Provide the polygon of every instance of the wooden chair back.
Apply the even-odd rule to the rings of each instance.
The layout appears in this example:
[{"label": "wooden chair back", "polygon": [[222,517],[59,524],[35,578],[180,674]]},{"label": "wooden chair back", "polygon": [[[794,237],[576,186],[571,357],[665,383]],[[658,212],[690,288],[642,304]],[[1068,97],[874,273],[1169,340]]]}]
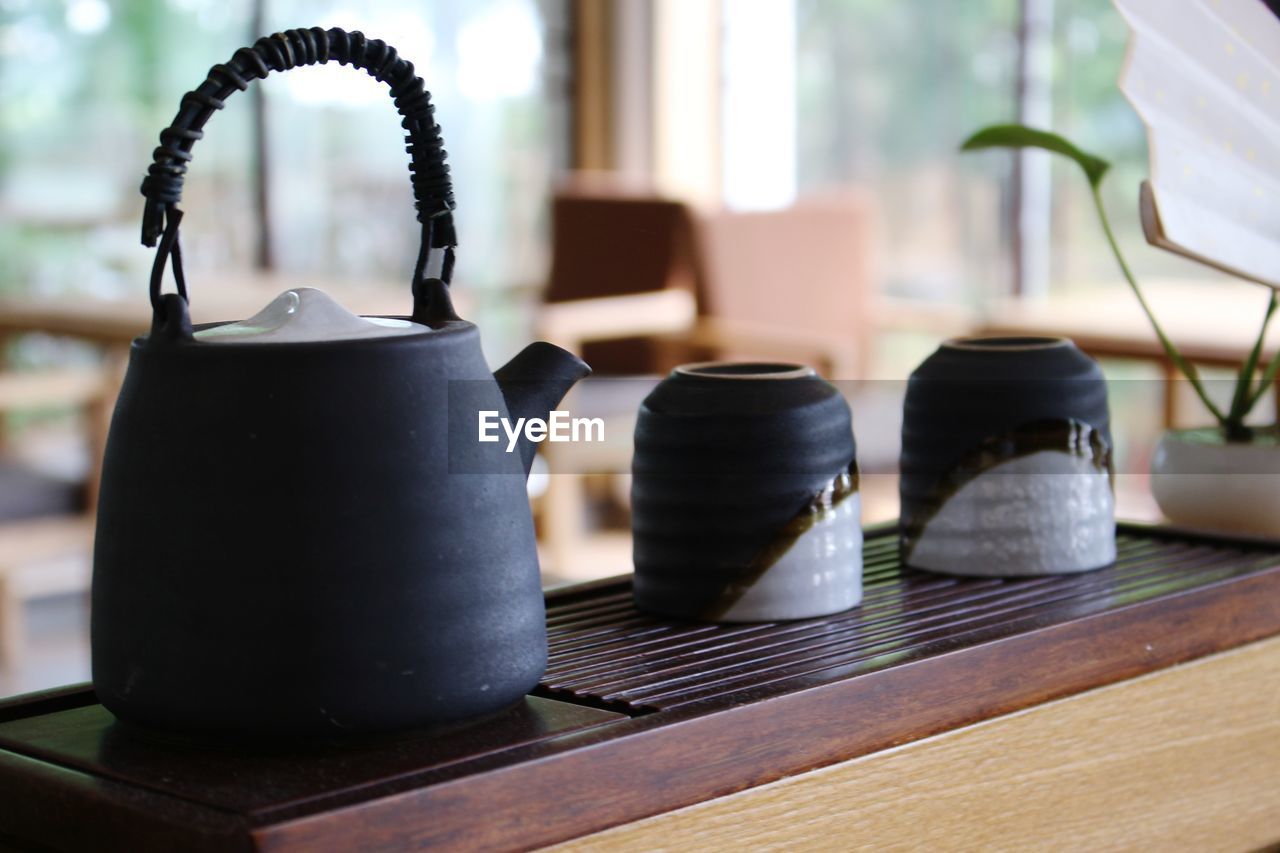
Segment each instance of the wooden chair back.
[{"label": "wooden chair back", "polygon": [[[872,205],[862,196],[852,192],[803,200],[790,208],[765,212],[718,211],[702,216],[698,233],[703,275],[698,311],[703,317],[741,329],[757,328],[775,335],[787,332],[810,336],[825,349],[839,354],[835,378],[854,378],[865,373],[871,347],[874,278]],[[753,353],[735,352],[721,355],[749,356]]]}]

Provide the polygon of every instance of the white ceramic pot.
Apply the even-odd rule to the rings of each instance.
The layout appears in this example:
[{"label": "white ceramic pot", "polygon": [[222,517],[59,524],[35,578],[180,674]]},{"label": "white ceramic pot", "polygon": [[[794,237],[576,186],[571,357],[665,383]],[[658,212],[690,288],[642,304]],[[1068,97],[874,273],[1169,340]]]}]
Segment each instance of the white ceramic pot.
[{"label": "white ceramic pot", "polygon": [[1253,440],[1248,442],[1225,442],[1217,428],[1165,431],[1152,459],[1151,488],[1160,509],[1175,524],[1189,528],[1280,538],[1280,431],[1273,427],[1255,432]]}]

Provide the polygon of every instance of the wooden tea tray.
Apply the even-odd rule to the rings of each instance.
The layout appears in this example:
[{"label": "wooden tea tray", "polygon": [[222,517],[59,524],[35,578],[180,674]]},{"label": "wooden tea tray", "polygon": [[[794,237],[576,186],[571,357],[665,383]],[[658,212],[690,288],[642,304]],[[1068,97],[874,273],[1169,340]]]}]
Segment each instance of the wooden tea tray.
[{"label": "wooden tea tray", "polygon": [[718,626],[672,622],[638,614],[625,577],[549,593],[550,668],[536,694],[507,714],[448,733],[296,749],[206,747],[139,736],[118,726],[85,685],[0,702],[0,847],[143,850],[371,850],[433,845],[446,849],[524,849],[552,843],[713,798],[1176,664],[1280,633],[1280,545],[1209,538],[1161,529],[1121,525],[1116,565],[1083,575],[1015,580],[951,578],[900,568],[891,530],[869,531],[865,547],[866,593],[862,607],[841,615],[788,623]]}]

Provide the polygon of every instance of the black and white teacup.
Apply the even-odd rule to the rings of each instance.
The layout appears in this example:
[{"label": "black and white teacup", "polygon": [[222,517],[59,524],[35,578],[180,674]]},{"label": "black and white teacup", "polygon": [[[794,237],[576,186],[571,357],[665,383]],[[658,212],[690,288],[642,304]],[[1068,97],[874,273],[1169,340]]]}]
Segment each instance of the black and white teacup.
[{"label": "black and white teacup", "polygon": [[901,550],[904,563],[913,567],[960,575],[999,576],[1039,575],[1093,570],[1114,562],[1116,555],[1112,455],[1106,383],[1098,364],[1067,339],[1043,337],[963,338],[946,342],[910,376],[904,407],[901,459]]},{"label": "black and white teacup", "polygon": [[641,609],[664,615],[726,622],[788,620],[824,615],[852,608],[861,601],[862,539],[857,467],[850,409],[839,391],[806,366],[787,364],[717,362],[679,366],[642,402],[636,427],[632,495],[636,603]]}]

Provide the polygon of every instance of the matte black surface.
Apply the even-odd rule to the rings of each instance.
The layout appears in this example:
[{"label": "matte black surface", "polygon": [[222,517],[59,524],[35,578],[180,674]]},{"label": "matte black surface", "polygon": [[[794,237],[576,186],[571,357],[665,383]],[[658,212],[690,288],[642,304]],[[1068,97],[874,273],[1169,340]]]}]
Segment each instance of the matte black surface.
[{"label": "matte black surface", "polygon": [[[102,702],[121,718],[165,728],[306,735],[423,725],[492,712],[515,701],[535,685],[545,658],[542,594],[521,456],[475,439],[450,447],[448,418],[467,416],[451,407],[450,384],[465,385],[467,402],[509,414],[499,386],[484,363],[475,326],[457,321],[412,336],[312,344],[213,344],[184,339],[135,342],[107,444],[99,506],[93,588],[92,639],[94,683]],[[542,400],[525,393],[522,415],[545,414],[572,381],[540,385]],[[449,466],[461,457],[484,457],[485,474],[454,475]],[[580,376],[586,367],[570,354],[556,351]]]},{"label": "matte black surface", "polygon": [[769,543],[823,489],[855,461],[855,448],[849,406],[834,386],[814,374],[802,378],[726,379],[687,375],[677,370],[655,388],[641,405],[636,426],[632,492],[632,517],[636,602],[643,608],[666,614],[693,617],[703,614],[730,581],[741,576]]},{"label": "matte black surface", "polygon": [[1067,340],[1060,345],[1015,350],[998,347],[987,349],[966,349],[943,345],[925,360],[909,377],[904,406],[902,464],[903,494],[914,494],[930,488],[967,453],[982,444],[985,439],[1008,433],[1022,425],[1039,421],[1079,420],[1103,432],[1110,444],[1106,383],[1098,363]]}]

